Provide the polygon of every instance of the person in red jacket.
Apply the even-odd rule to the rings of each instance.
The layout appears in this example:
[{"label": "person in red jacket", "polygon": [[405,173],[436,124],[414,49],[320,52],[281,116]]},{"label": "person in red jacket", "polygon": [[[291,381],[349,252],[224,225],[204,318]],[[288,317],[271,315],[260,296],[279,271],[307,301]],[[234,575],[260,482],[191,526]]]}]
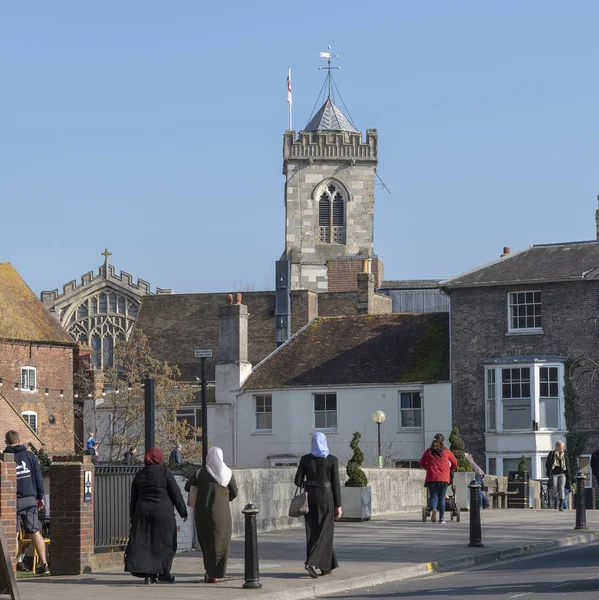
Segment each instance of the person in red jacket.
[{"label": "person in red jacket", "polygon": [[439,514],[439,523],[444,523],[445,503],[446,490],[451,480],[451,472],[457,468],[457,460],[453,453],[444,446],[444,436],[438,432],[434,437],[430,448],[425,451],[420,461],[421,466],[426,470],[425,486],[429,488],[429,503],[427,515],[430,515],[432,522],[436,522],[438,508]]}]

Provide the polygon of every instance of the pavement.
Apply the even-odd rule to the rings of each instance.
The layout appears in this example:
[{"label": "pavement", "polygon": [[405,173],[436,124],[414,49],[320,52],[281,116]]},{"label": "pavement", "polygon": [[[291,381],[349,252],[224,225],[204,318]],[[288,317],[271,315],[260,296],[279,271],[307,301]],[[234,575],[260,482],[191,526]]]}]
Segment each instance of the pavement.
[{"label": "pavement", "polygon": [[201,553],[193,552],[178,555],[173,566],[174,584],[143,585],[140,580],[116,568],[79,576],[59,577],[34,577],[19,580],[20,600],[81,600],[105,600],[114,594],[120,600],[174,599],[187,600],[239,600],[254,596],[267,600],[295,600],[324,596],[443,571],[457,570],[513,557],[599,541],[599,511],[587,511],[588,530],[575,530],[575,511],[491,509],[481,512],[483,547],[469,547],[469,513],[462,513],[462,522],[449,521],[445,524],[422,522],[420,512],[379,516],[367,522],[342,522],[335,525],[335,549],[341,566],[331,574],[315,579],[310,579],[304,569],[305,537],[303,527],[281,531],[259,534],[258,543],[262,589],[242,590],[244,567],[244,539],[233,539],[227,579],[219,584],[204,584]]}]

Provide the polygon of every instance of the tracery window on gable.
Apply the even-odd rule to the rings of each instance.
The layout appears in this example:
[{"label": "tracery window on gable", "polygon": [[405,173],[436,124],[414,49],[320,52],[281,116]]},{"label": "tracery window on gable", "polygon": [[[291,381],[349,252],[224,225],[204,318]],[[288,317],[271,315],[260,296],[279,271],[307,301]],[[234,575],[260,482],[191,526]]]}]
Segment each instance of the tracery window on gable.
[{"label": "tracery window on gable", "polygon": [[326,243],[345,244],[345,223],[346,204],[348,197],[347,193],[343,186],[335,180],[331,180],[321,185],[318,189],[315,196],[318,202],[318,241],[321,243]]},{"label": "tracery window on gable", "polygon": [[89,345],[91,349],[91,368],[96,369],[105,369],[113,366],[115,345],[120,340],[127,340],[132,330],[138,313],[139,302],[117,292],[113,291],[103,291],[87,298],[74,309],[69,320],[67,327],[68,332],[76,341]]}]

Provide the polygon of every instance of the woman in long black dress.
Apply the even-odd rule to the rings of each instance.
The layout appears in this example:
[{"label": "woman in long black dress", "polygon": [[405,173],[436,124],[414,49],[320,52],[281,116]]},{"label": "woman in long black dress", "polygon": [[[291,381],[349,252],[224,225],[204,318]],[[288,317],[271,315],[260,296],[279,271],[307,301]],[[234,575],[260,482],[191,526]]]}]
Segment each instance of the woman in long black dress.
[{"label": "woman in long black dress", "polygon": [[307,557],[305,563],[305,567],[309,575],[314,578],[319,577],[316,569],[320,569],[322,576],[329,573],[339,566],[333,549],[334,521],[342,517],[342,513],[338,463],[338,459],[329,453],[325,435],[320,432],[315,432],[312,438],[312,450],[310,454],[302,456],[295,478],[295,485],[299,487],[303,485],[308,493],[309,512],[305,516],[305,520],[307,543]]},{"label": "woman in long black dress", "polygon": [[224,463],[222,449],[213,446],[207,453],[206,465],[197,471],[186,483],[185,490],[189,491],[191,486],[197,486],[197,496],[194,510],[196,530],[202,553],[205,570],[204,582],[209,583],[219,583],[225,577],[231,541],[232,529],[232,521],[229,503],[237,497],[238,491],[234,476],[230,468]]},{"label": "woman in long black dress", "polygon": [[125,555],[125,571],[137,577],[144,577],[146,584],[161,582],[173,583],[175,579],[170,573],[177,546],[177,533],[174,512],[175,508],[183,519],[187,520],[187,509],[180,490],[171,471],[162,464],[164,459],[163,452],[157,448],[150,448],[144,456],[145,467],[135,475],[131,490],[130,515],[131,523],[130,536]]}]

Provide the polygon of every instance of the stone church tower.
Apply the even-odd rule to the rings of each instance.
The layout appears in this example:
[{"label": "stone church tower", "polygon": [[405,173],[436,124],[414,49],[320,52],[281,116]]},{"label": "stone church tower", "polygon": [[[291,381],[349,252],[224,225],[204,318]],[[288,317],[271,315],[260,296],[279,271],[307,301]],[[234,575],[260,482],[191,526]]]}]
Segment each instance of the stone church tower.
[{"label": "stone church tower", "polygon": [[[292,129],[284,133],[283,161],[283,173],[286,177],[285,192],[286,221],[285,236],[285,252],[282,258],[290,262],[290,289],[310,289],[317,292],[346,291],[341,284],[332,285],[335,274],[350,271],[347,275],[350,289],[355,289],[356,274],[360,269],[363,258],[373,258],[374,198],[374,181],[378,160],[377,129],[366,129],[366,141],[329,96],[320,109],[298,136]],[[382,280],[382,264],[376,259],[373,263],[373,272],[379,284]]]}]

